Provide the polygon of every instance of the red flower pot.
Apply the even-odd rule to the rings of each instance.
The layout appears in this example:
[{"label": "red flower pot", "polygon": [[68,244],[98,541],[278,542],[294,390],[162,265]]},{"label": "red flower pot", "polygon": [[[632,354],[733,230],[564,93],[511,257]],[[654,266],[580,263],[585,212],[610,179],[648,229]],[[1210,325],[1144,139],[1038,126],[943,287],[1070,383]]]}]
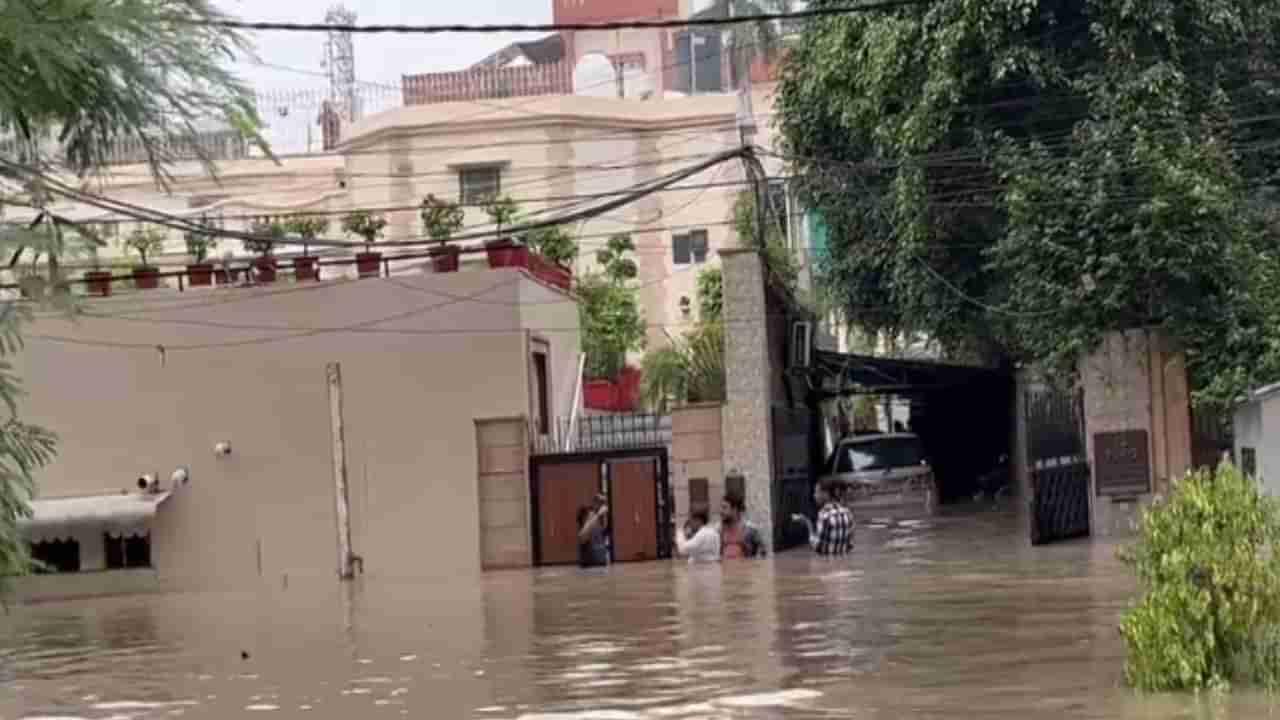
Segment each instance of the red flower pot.
[{"label": "red flower pot", "polygon": [[614,386],[609,380],[584,380],[583,387],[583,399],[584,407],[595,410],[612,410],[614,405]]},{"label": "red flower pot", "polygon": [[438,273],[458,272],[459,267],[460,249],[454,246],[449,245],[432,247],[429,251],[432,261],[434,271]]},{"label": "red flower pot", "polygon": [[296,281],[307,281],[319,279],[318,265],[318,258],[310,256],[294,257],[292,263],[293,263],[295,278]]},{"label": "red flower pot", "polygon": [[195,287],[207,287],[212,285],[213,281],[213,265],[206,263],[199,263],[187,266],[187,272],[190,286]]},{"label": "red flower pot", "polygon": [[356,263],[359,278],[376,277],[381,276],[382,254],[375,252],[365,252],[356,254]]},{"label": "red flower pot", "polygon": [[105,297],[111,295],[111,289],[112,275],[110,271],[89,271],[84,274],[87,285],[89,294],[97,295]]},{"label": "red flower pot", "polygon": [[520,267],[528,267],[530,254],[527,247],[510,239],[503,239],[487,242],[485,246],[490,268]]},{"label": "red flower pot", "polygon": [[141,290],[158,288],[159,282],[159,269],[152,267],[135,267],[132,271],[132,275],[136,287]]},{"label": "red flower pot", "polygon": [[275,281],[277,276],[277,263],[274,257],[261,257],[253,261],[253,266],[255,278],[259,283],[270,283]]},{"label": "red flower pot", "polygon": [[545,283],[563,290],[567,292],[571,290],[573,274],[571,270],[548,260],[537,254],[529,254],[529,268],[535,277]]}]

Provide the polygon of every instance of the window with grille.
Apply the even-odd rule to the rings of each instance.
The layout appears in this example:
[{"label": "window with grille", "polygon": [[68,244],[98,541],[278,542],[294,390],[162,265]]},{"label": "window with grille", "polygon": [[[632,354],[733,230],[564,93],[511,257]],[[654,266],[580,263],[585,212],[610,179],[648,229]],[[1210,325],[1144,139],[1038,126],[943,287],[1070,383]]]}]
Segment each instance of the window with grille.
[{"label": "window with grille", "polygon": [[476,205],[483,204],[497,197],[501,191],[501,166],[478,166],[459,169],[460,196],[462,204],[469,205]]},{"label": "window with grille", "polygon": [[673,263],[677,265],[701,264],[706,262],[708,253],[708,236],[706,230],[696,230],[685,233],[674,234],[672,247]]}]

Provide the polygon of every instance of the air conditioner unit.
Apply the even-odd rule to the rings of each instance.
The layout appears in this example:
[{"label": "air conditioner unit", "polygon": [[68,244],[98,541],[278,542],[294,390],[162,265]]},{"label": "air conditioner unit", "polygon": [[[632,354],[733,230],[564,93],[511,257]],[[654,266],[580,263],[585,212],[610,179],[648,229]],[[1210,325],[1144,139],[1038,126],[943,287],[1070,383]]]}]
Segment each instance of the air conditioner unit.
[{"label": "air conditioner unit", "polygon": [[792,323],[790,350],[790,367],[797,368],[807,368],[811,365],[812,347],[812,334],[813,324],[809,321],[797,321]]}]

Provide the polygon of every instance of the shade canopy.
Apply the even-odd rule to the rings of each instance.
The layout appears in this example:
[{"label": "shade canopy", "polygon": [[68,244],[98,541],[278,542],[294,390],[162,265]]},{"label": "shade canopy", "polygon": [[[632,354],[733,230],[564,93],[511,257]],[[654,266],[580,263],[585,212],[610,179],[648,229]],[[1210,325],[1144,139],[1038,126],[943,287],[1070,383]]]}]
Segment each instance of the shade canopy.
[{"label": "shade canopy", "polygon": [[144,533],[159,507],[170,496],[169,492],[156,493],[140,493],[37,499],[31,503],[32,517],[19,520],[19,527],[31,542],[42,542],[74,537],[77,531],[96,530],[114,535],[132,535]]}]

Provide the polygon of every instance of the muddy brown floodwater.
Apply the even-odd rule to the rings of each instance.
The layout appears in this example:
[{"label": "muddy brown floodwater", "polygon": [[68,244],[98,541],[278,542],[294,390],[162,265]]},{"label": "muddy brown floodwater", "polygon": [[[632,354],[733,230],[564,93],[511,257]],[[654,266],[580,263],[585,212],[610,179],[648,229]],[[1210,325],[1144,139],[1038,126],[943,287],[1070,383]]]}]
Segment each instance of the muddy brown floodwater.
[{"label": "muddy brown floodwater", "polygon": [[1032,549],[1021,536],[1014,516],[989,511],[941,518],[924,525],[860,527],[858,551],[848,558],[827,562],[799,552],[764,561],[703,568],[670,563],[621,566],[590,574],[568,569],[490,574],[478,580],[416,584],[362,582],[345,591],[329,583],[248,594],[179,594],[18,607],[0,623],[0,718],[304,718],[319,720],[380,717],[611,720],[755,718],[1260,718],[1274,715],[1270,699],[1254,693],[1215,698],[1139,697],[1120,685],[1122,651],[1115,622],[1134,588],[1112,545],[1086,542]]}]

